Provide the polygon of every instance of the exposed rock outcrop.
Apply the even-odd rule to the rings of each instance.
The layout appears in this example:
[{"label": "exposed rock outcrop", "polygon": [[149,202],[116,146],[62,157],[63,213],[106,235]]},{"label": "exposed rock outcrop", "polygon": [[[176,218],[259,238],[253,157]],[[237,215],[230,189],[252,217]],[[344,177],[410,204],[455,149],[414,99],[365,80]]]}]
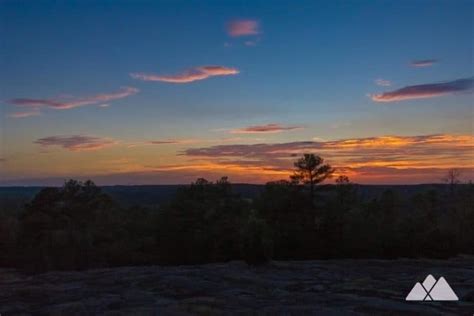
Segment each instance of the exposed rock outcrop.
[{"label": "exposed rock outcrop", "polygon": [[[13,270],[0,269],[0,312],[1,316],[16,315],[171,315],[271,314],[300,315],[310,314],[349,315],[365,314],[386,315],[472,315],[474,311],[472,296],[474,289],[474,257],[463,257],[447,260],[345,260],[273,262],[267,266],[249,267],[241,262],[187,266],[163,267],[159,266],[137,267],[127,267],[76,272],[53,272],[28,276]],[[404,302],[405,297],[415,283],[424,279],[427,274],[445,277],[461,300],[460,302]]]}]

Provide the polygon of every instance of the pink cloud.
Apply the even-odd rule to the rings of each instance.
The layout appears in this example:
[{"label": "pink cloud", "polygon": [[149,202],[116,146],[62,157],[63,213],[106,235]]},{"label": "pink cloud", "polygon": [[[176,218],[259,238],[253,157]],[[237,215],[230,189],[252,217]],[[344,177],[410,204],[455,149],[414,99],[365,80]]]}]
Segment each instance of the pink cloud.
[{"label": "pink cloud", "polygon": [[139,92],[138,88],[128,87],[122,87],[119,91],[108,93],[98,94],[93,96],[77,98],[65,96],[55,98],[47,99],[18,98],[10,100],[9,103],[19,106],[26,107],[32,107],[37,109],[44,108],[49,108],[57,110],[71,109],[77,107],[88,105],[95,105],[102,103],[120,99],[133,95]]},{"label": "pink cloud", "polygon": [[232,37],[238,37],[243,36],[256,35],[260,33],[259,27],[259,23],[255,20],[236,20],[229,23],[228,22],[227,29],[228,35]]},{"label": "pink cloud", "polygon": [[269,123],[271,124],[261,125],[256,125],[230,131],[230,133],[237,134],[243,134],[264,133],[279,133],[285,131],[289,131],[304,128],[301,126],[285,126],[275,123]]},{"label": "pink cloud", "polygon": [[425,59],[423,60],[414,60],[409,64],[413,67],[429,67],[433,65],[439,61],[435,59]]},{"label": "pink cloud", "polygon": [[189,83],[194,81],[203,80],[211,77],[218,76],[222,76],[235,75],[239,73],[238,69],[222,66],[209,65],[207,66],[201,66],[192,68],[180,74],[174,75],[162,75],[139,73],[131,73],[130,76],[135,79],[146,81],[158,81],[172,83]]},{"label": "pink cloud", "polygon": [[108,138],[95,137],[91,136],[75,135],[69,136],[52,136],[38,139],[34,143],[38,144],[43,147],[54,146],[59,146],[67,150],[75,152],[80,151],[89,151],[96,150],[116,144],[117,142]]},{"label": "pink cloud", "polygon": [[14,112],[9,114],[8,117],[15,118],[24,118],[34,116],[38,116],[42,114],[38,111],[40,110],[33,110],[31,111],[26,111]]},{"label": "pink cloud", "polygon": [[465,79],[459,79],[454,81],[438,83],[416,85],[404,87],[400,89],[384,93],[371,95],[371,99],[376,102],[393,102],[405,100],[430,98],[462,92],[467,92],[472,91],[474,81],[473,78],[467,78]]}]

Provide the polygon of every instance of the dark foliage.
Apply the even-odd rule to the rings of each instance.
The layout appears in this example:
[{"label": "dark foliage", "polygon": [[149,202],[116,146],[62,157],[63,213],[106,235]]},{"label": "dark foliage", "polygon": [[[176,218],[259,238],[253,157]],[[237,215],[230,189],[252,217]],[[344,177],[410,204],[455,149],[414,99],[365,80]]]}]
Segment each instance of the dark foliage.
[{"label": "dark foliage", "polygon": [[181,188],[171,203],[163,207],[159,212],[159,224],[157,228],[157,241],[163,261],[170,264],[185,264],[232,260],[239,253],[240,229],[247,215],[250,204],[232,192],[232,186],[225,177],[214,183],[201,178],[189,186]]},{"label": "dark foliage", "polygon": [[[24,210],[15,220],[15,237],[8,237],[15,241],[15,245],[7,247],[10,252],[8,257],[2,257],[2,265],[14,266],[18,265],[32,271],[39,271],[55,269],[83,269],[91,267],[102,267],[114,265],[139,264],[144,258],[135,256],[136,252],[150,242],[143,233],[154,228],[153,215],[148,211],[137,209],[122,209],[90,181],[83,183],[71,180],[60,188],[46,188],[40,191],[30,203],[26,205]],[[11,228],[5,227],[6,235],[12,236]]]},{"label": "dark foliage", "polygon": [[215,182],[200,179],[188,186],[180,187],[171,201],[158,207],[124,206],[115,202],[90,180],[83,183],[71,180],[59,188],[44,188],[20,210],[10,209],[11,203],[3,204],[0,213],[0,266],[19,267],[29,271],[94,268],[127,265],[156,264],[189,264],[236,260],[244,260],[250,264],[262,264],[271,259],[286,260],[337,258],[383,258],[416,257],[444,258],[463,253],[474,255],[474,185],[454,182],[408,195],[388,188],[376,197],[360,194],[358,185],[351,183],[347,177],[342,176],[336,179],[335,185],[318,186],[315,180],[313,189],[297,180],[269,182],[255,199],[242,198],[225,177]]},{"label": "dark foliage", "polygon": [[241,253],[243,260],[250,264],[257,265],[266,263],[271,259],[273,251],[273,242],[272,235],[266,222],[262,219],[256,216],[255,212],[252,212],[242,227],[241,238]]}]

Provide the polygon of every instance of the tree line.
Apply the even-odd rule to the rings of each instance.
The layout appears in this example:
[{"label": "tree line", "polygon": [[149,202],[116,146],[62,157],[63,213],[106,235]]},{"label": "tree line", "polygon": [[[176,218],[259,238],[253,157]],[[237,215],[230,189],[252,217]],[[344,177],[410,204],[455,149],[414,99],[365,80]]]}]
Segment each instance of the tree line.
[{"label": "tree line", "polygon": [[172,200],[158,207],[124,207],[115,202],[91,181],[81,182],[70,179],[60,188],[44,188],[19,212],[3,211],[0,215],[0,266],[21,268],[33,272],[52,270],[83,269],[130,265],[167,264],[195,264],[243,259],[250,264],[261,264],[271,260],[295,260],[341,258],[382,258],[415,257],[444,258],[463,253],[474,254],[474,188],[472,184],[458,185],[457,173],[449,173],[449,190],[430,189],[411,196],[401,196],[392,190],[386,190],[379,197],[367,199],[358,194],[358,187],[345,176],[339,176],[333,185],[319,185],[334,174],[334,169],[318,156],[306,154],[295,162],[295,172],[289,179],[267,183],[259,196],[252,200],[243,198],[233,192],[231,183],[224,177],[214,182],[199,178],[189,185],[180,187]]}]

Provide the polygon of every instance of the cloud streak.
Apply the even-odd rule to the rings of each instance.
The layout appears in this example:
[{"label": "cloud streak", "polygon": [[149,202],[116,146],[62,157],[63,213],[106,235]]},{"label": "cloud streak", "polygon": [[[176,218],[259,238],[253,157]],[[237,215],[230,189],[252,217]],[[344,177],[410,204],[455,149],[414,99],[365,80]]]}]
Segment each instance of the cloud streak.
[{"label": "cloud streak", "polygon": [[290,131],[304,128],[301,126],[287,126],[281,125],[277,123],[269,123],[271,124],[261,125],[256,125],[238,129],[232,130],[231,129],[230,133],[235,134],[248,134],[269,133],[279,133],[285,131]]},{"label": "cloud streak", "polygon": [[406,100],[431,98],[463,92],[472,92],[473,85],[474,81],[473,78],[465,78],[447,82],[436,83],[407,86],[397,90],[371,95],[371,99],[376,102],[394,102]]},{"label": "cloud streak", "polygon": [[41,115],[40,111],[38,110],[34,110],[30,111],[23,111],[15,112],[8,114],[8,117],[15,118],[24,118],[33,116],[37,116]]},{"label": "cloud streak", "polygon": [[165,140],[155,140],[146,142],[147,144],[156,145],[176,144],[189,144],[198,142],[200,140],[194,139],[169,139]]},{"label": "cloud streak", "polygon": [[174,145],[187,144],[191,144],[195,143],[202,142],[202,140],[196,139],[165,139],[161,140],[154,140],[138,142],[130,143],[126,146],[129,148],[137,147],[141,146],[158,145]]},{"label": "cloud streak", "polygon": [[189,69],[182,73],[174,75],[163,75],[140,73],[131,73],[130,75],[132,78],[144,81],[155,81],[171,83],[177,83],[179,84],[192,82],[206,79],[217,76],[224,76],[235,75],[239,73],[239,70],[235,68],[215,65],[208,65],[206,66],[202,66],[196,67]]},{"label": "cloud streak", "polygon": [[439,61],[435,59],[424,59],[422,60],[414,60],[409,64],[413,67],[428,67],[432,66]]},{"label": "cloud streak", "polygon": [[74,97],[60,97],[45,99],[23,98],[18,98],[10,100],[9,103],[19,107],[27,107],[36,109],[37,113],[41,108],[47,108],[57,110],[63,110],[90,105],[97,105],[102,103],[120,99],[133,95],[139,92],[138,88],[128,87],[122,87],[120,90],[109,93],[104,93],[91,96],[78,98]]},{"label": "cloud streak", "polygon": [[260,27],[258,21],[254,20],[246,19],[248,20],[238,20],[232,21],[228,23],[227,28],[228,35],[232,37],[236,37],[256,35],[260,34]]},{"label": "cloud streak", "polygon": [[63,148],[69,151],[75,152],[84,151],[92,151],[97,150],[116,144],[117,142],[111,139],[91,136],[75,135],[69,136],[51,136],[43,138],[37,139],[34,143],[44,147],[54,146],[58,146]]}]

